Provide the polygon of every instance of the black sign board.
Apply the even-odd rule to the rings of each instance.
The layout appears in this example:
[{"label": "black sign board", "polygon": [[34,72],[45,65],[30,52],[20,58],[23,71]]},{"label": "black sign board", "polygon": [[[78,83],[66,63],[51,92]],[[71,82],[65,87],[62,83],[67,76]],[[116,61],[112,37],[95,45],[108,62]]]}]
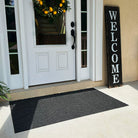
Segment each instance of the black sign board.
[{"label": "black sign board", "polygon": [[119,7],[104,6],[105,14],[105,23],[106,37],[106,41],[107,65],[108,83],[108,85],[110,88],[122,85],[122,73],[121,56],[121,45],[120,28],[120,16]]}]

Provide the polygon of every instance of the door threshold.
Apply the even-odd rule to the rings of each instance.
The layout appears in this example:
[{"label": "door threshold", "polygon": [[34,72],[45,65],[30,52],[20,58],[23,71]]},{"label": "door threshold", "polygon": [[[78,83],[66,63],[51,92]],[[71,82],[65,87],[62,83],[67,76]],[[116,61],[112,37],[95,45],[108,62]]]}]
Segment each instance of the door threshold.
[{"label": "door threshold", "polygon": [[104,85],[102,81],[96,82],[94,82],[90,80],[85,80],[80,82],[74,81],[63,82],[50,84],[36,86],[30,87],[27,90],[23,89],[11,90],[10,99],[10,101],[13,101],[18,100],[31,98],[44,96],[49,95],[57,94],[62,93],[73,91],[84,89],[91,88],[98,86]]},{"label": "door threshold", "polygon": [[45,84],[36,85],[32,86],[29,86],[29,90],[30,88],[34,88],[39,87],[37,88],[41,87],[39,88],[48,87],[58,86],[66,84],[72,84],[78,82],[75,80],[69,80],[71,81],[66,81],[62,82],[64,81],[60,82],[57,82]]}]

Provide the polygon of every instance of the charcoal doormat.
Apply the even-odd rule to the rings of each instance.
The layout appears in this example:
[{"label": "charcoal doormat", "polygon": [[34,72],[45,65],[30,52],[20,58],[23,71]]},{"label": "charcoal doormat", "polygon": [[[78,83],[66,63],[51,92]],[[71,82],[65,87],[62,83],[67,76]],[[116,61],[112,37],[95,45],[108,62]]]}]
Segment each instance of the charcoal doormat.
[{"label": "charcoal doormat", "polygon": [[91,88],[91,89],[82,90],[65,93],[61,94],[57,94],[49,96],[40,97],[22,100],[10,102],[11,111],[12,117],[15,133],[16,133],[28,130],[35,128],[44,126],[59,122],[68,120],[84,116],[109,110],[126,106],[128,105],[111,97],[95,89]]}]

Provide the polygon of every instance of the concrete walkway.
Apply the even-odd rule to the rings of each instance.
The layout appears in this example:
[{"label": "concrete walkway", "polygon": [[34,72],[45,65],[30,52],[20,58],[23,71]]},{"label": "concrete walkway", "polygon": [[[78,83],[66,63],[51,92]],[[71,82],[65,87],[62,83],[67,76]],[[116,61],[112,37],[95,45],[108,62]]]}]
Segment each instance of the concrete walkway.
[{"label": "concrete walkway", "polygon": [[136,82],[128,83],[121,87],[117,88],[109,89],[105,87],[97,87],[96,89],[100,90],[100,91],[121,101],[129,105],[129,106],[108,111],[95,114],[67,121],[54,124],[48,126],[42,127],[19,133],[15,134],[14,131],[11,116],[10,109],[9,105],[0,107],[0,138],[138,138],[138,81]]}]

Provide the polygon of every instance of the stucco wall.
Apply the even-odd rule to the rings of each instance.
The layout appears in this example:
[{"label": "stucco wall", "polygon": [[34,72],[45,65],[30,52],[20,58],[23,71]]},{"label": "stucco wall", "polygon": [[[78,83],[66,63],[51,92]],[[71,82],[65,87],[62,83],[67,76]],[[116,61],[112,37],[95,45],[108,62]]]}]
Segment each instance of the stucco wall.
[{"label": "stucco wall", "polygon": [[[123,78],[123,82],[126,82],[138,80],[138,0],[132,0],[134,1],[126,0],[104,0],[104,5],[119,6],[120,8],[120,17],[121,29],[121,33],[122,57],[122,68]],[[103,82],[105,83],[107,82],[106,78],[107,74],[106,63],[106,57],[105,46],[106,48],[105,41],[105,28],[104,26],[103,37]]]}]

